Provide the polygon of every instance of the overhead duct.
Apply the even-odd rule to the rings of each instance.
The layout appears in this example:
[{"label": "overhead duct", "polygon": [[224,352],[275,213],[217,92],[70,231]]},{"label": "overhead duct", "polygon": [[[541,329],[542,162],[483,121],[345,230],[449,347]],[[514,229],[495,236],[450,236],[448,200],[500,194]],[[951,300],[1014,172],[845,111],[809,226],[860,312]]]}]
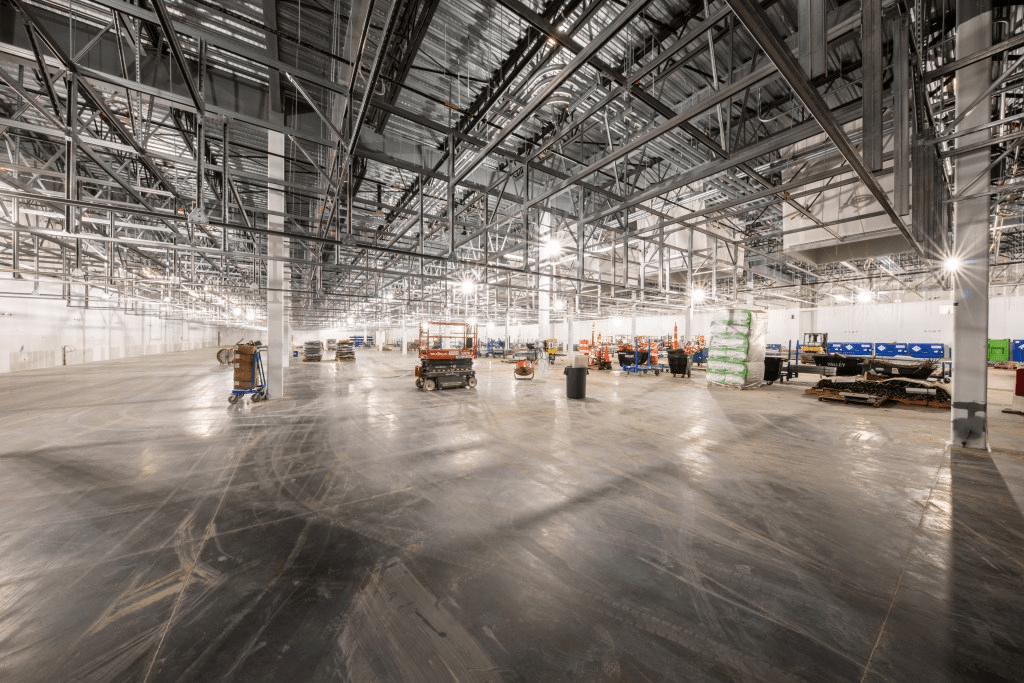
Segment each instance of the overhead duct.
[{"label": "overhead duct", "polygon": [[[846,260],[855,260],[909,251],[913,248],[892,222],[879,203],[852,170],[840,171],[829,179],[810,184],[805,188],[821,190],[814,200],[806,203],[809,211],[821,225],[787,205],[783,205],[783,251],[795,258],[818,265]],[[780,151],[783,158],[798,157],[810,153],[806,166],[794,165],[783,174],[783,184],[792,180],[797,174],[810,176],[842,167],[844,159],[838,154],[814,154],[814,150],[827,144],[827,137],[822,134]],[[894,196],[894,178],[890,165],[876,176],[877,182],[891,200]],[[848,136],[857,142],[861,123],[860,119],[844,127]],[[883,150],[890,160],[893,150],[893,136],[889,133],[883,136]],[[906,222],[912,224],[912,214],[908,214]]]}]

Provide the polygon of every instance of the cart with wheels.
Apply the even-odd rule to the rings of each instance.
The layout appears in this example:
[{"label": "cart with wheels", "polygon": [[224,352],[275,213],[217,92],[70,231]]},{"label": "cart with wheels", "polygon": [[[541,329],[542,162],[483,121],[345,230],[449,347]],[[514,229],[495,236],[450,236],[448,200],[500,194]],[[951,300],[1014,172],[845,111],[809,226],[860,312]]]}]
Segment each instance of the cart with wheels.
[{"label": "cart with wheels", "polygon": [[467,323],[455,322],[428,322],[421,326],[419,342],[420,363],[415,369],[415,384],[418,389],[426,391],[453,388],[474,388],[477,384],[473,363],[478,347],[476,328]]},{"label": "cart with wheels", "polygon": [[691,377],[691,370],[689,366],[689,356],[681,349],[677,349],[668,352],[669,369],[673,377],[683,376],[684,377]]},{"label": "cart with wheels", "polygon": [[267,347],[256,342],[248,344],[237,344],[234,349],[234,387],[228,398],[229,403],[236,404],[242,396],[250,395],[253,403],[270,398],[267,382],[265,362]]}]

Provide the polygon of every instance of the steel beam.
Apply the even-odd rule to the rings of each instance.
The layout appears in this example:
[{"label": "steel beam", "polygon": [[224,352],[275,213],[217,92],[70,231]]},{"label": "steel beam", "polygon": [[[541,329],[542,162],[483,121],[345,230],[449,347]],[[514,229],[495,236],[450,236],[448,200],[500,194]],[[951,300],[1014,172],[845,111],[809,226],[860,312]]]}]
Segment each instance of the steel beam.
[{"label": "steel beam", "polygon": [[862,99],[864,110],[862,126],[862,144],[864,165],[872,172],[880,170],[882,166],[883,145],[882,134],[882,73],[883,69],[882,48],[882,11],[880,2],[867,1],[863,3],[861,41],[863,81],[863,90]]},{"label": "steel beam", "polygon": [[618,35],[619,31],[644,9],[650,0],[630,0],[629,4],[591,41],[539,92],[526,104],[470,162],[456,178],[456,183],[460,182],[478,166],[515,130],[547,100],[566,80],[587,63],[609,42]]},{"label": "steel beam", "polygon": [[855,172],[881,206],[894,225],[908,241],[910,245],[922,258],[926,258],[921,245],[914,239],[905,223],[893,207],[887,195],[864,164],[846,136],[840,124],[816,89],[808,81],[789,51],[772,31],[770,21],[758,3],[751,0],[726,0],[734,12],[775,66]]}]

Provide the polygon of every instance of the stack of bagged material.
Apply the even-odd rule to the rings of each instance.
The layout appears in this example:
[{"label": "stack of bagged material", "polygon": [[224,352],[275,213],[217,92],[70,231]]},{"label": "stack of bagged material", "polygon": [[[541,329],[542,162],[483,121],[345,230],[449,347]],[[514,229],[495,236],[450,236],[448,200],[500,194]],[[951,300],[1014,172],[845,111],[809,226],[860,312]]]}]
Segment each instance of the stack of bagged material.
[{"label": "stack of bagged material", "polygon": [[735,386],[751,386],[761,383],[764,377],[764,361],[766,346],[766,314],[762,311],[742,309],[728,309],[711,324],[711,340],[708,348],[707,373],[708,382],[712,384]]},{"label": "stack of bagged material", "polygon": [[259,382],[259,378],[255,377],[254,372],[254,355],[259,345],[251,341],[247,343],[237,343],[233,349],[233,362],[234,373],[233,377],[234,383],[233,389],[248,390],[252,389],[252,385]]},{"label": "stack of bagged material", "polygon": [[305,341],[303,348],[303,361],[310,362],[318,362],[322,359],[323,345],[320,341]]},{"label": "stack of bagged material", "polygon": [[354,344],[348,339],[337,341],[336,354],[336,360],[349,362],[355,360]]}]

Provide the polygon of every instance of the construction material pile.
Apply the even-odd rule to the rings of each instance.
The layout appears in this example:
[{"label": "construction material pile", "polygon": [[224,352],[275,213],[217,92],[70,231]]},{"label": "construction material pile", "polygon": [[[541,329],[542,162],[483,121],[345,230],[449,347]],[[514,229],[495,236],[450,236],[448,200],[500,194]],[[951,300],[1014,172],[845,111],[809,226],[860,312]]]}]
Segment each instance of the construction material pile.
[{"label": "construction material pile", "polygon": [[353,343],[348,339],[337,341],[335,356],[336,361],[350,362],[355,361],[355,352]]},{"label": "construction material pile", "polygon": [[893,401],[907,405],[918,405],[930,407],[947,408],[951,406],[951,395],[947,389],[940,385],[928,381],[897,377],[878,381],[867,380],[845,381],[834,379],[821,379],[814,388],[807,389],[805,393],[820,396],[837,396],[846,398],[857,397],[871,397],[875,399],[874,406],[886,401]]},{"label": "construction material pile", "polygon": [[744,387],[760,384],[764,378],[764,360],[766,348],[766,314],[762,311],[742,309],[729,309],[722,312],[711,325],[711,339],[708,349],[706,376],[709,384]]},{"label": "construction material pile", "polygon": [[321,361],[323,352],[323,344],[318,340],[314,341],[305,341],[303,348],[303,356],[302,360],[305,362],[317,362]]}]

